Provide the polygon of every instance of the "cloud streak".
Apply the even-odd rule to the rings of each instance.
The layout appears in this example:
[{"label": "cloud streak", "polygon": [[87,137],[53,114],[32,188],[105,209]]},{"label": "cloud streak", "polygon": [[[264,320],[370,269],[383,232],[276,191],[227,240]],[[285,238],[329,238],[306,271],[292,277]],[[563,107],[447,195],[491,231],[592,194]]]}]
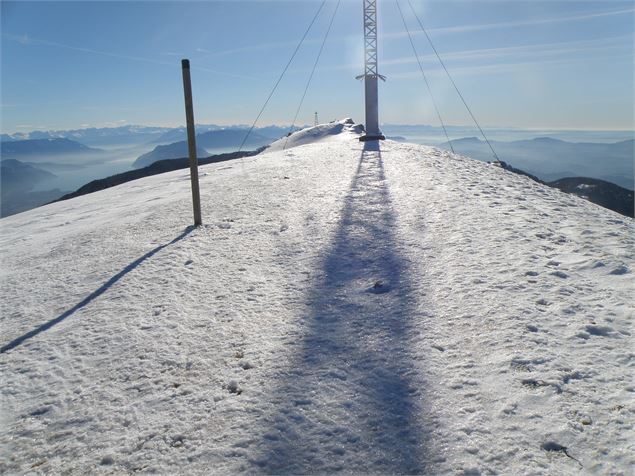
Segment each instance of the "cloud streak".
[{"label": "cloud streak", "polygon": [[[564,23],[589,20],[605,17],[625,15],[629,14],[632,15],[635,11],[634,7],[629,9],[616,10],[605,12],[600,12],[588,14],[559,17],[525,20],[469,25],[463,25],[448,27],[439,27],[427,28],[429,33],[446,34],[471,32],[498,29],[513,28],[525,26],[532,26],[556,23]],[[382,38],[388,39],[405,37],[408,34],[404,31],[384,34]],[[413,34],[424,34],[419,30],[414,30]]]},{"label": "cloud streak", "polygon": [[[94,55],[127,60],[144,63],[175,67],[175,62],[171,62],[142,57],[121,54],[81,47],[74,46],[42,39],[34,38],[28,35],[17,35],[5,33],[2,36],[7,39],[21,44],[27,46],[35,45],[36,46],[44,46],[73,51]],[[196,70],[203,71],[225,76],[243,79],[248,79],[252,80],[257,78],[250,76],[226,72],[198,66],[192,66],[191,68]]]},{"label": "cloud streak", "polygon": [[[515,73],[521,71],[526,71],[530,68],[534,71],[541,67],[559,67],[568,66],[576,64],[587,63],[586,58],[579,58],[565,60],[559,59],[555,59],[544,61],[530,61],[496,64],[464,66],[451,69],[453,76],[486,75],[510,73]],[[388,79],[395,80],[421,80],[421,73],[419,70],[410,71],[390,74]],[[632,59],[631,55],[627,54],[602,57],[601,61],[614,62]],[[425,70],[429,76],[446,75],[441,67],[437,67]]]},{"label": "cloud streak", "polygon": [[[491,64],[469,66],[452,64],[451,70],[493,71],[497,68],[504,68],[509,64],[552,64],[558,62],[566,64],[571,60],[578,62],[606,58],[607,54],[616,53],[624,53],[619,58],[632,56],[632,47],[633,35],[623,35],[590,40],[582,40],[493,48],[454,51],[441,54],[442,59],[455,62],[487,61]],[[386,58],[380,60],[384,72],[386,67],[415,64],[417,60],[413,55],[400,57]],[[360,67],[353,63],[345,63],[336,65],[320,67],[318,71],[347,71]],[[437,58],[432,54],[419,55],[424,63],[437,65]],[[399,77],[405,73],[399,72],[389,73],[390,78]],[[303,73],[307,70],[295,69],[291,73]],[[520,63],[516,62],[521,59],[534,60]],[[577,58],[572,58],[572,54],[582,54]],[[514,59],[514,63],[507,63],[508,58]]]},{"label": "cloud streak", "polygon": [[[514,28],[524,26],[532,26],[545,24],[573,22],[591,20],[599,18],[632,14],[635,13],[635,8],[625,9],[577,15],[527,20],[523,20],[493,23],[428,28],[429,33],[442,34],[456,34],[497,29]],[[203,60],[222,56],[268,50],[277,48],[294,47],[297,42],[289,41],[279,42],[263,43],[243,46],[230,49],[217,51],[197,47],[197,52],[204,54],[199,59]],[[408,36],[405,31],[381,34],[381,39],[399,39]],[[347,39],[360,37],[357,35],[346,35],[348,36],[333,37],[326,42],[330,44],[335,43],[340,44]],[[321,40],[317,38],[307,38],[304,44],[318,44]],[[424,34],[418,29],[410,32],[415,36]]]},{"label": "cloud streak", "polygon": [[[587,40],[551,43],[494,48],[457,51],[442,54],[443,59],[457,61],[462,60],[466,61],[488,59],[503,59],[511,56],[516,59],[524,57],[545,57],[557,55],[568,55],[576,53],[584,53],[587,59],[591,53],[611,51],[627,48],[632,51],[633,35],[621,35],[623,36],[610,37],[593,40]],[[381,60],[383,65],[392,65],[416,63],[416,58],[412,56]],[[432,54],[419,56],[423,61],[436,61],[436,57]]]}]

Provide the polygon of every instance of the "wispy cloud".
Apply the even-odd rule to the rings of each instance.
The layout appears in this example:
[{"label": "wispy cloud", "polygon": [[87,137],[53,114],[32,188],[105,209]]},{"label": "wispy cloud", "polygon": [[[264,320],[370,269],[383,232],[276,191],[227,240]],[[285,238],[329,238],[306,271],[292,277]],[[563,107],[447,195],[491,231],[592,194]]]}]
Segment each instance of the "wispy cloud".
[{"label": "wispy cloud", "polygon": [[[577,64],[588,64],[587,60],[583,58],[573,58],[568,60],[556,59],[537,61],[514,62],[499,64],[474,65],[458,67],[451,70],[453,76],[497,75],[508,73],[525,72],[529,70],[537,71],[544,68],[561,67],[566,67]],[[390,80],[421,80],[421,71],[417,70],[396,73],[388,75]],[[632,60],[632,56],[628,54],[620,54],[603,57],[600,60],[613,64],[620,61],[627,61]],[[427,69],[426,74],[432,77],[436,75],[445,76],[445,71],[439,66]]]},{"label": "wispy cloud", "polygon": [[[551,64],[555,62],[565,63],[573,58],[577,62],[599,59],[603,60],[609,55],[621,55],[618,57],[632,57],[633,47],[633,34],[601,38],[590,40],[582,40],[493,48],[454,51],[441,53],[442,59],[453,62],[450,67],[452,71],[459,69],[474,71],[490,71],[504,67],[508,64],[507,60],[512,58],[514,65],[519,60],[529,60],[521,64]],[[386,68],[403,65],[416,64],[418,60],[412,55],[381,59],[382,72],[387,73]],[[349,71],[360,67],[357,63],[345,63],[320,67],[318,71]],[[437,64],[436,56],[432,54],[419,55],[423,63],[432,66],[431,70],[435,69]],[[389,72],[390,78],[400,77],[405,73],[399,72]],[[469,66],[464,63],[477,60],[482,64]],[[306,69],[295,69],[292,73],[305,73]],[[421,72],[417,70],[419,77]]]},{"label": "wispy cloud", "polygon": [[[507,47],[467,50],[442,53],[442,59],[459,61],[504,59],[511,56],[515,59],[532,57],[545,58],[561,55],[566,56],[577,53],[582,53],[587,59],[594,53],[607,52],[627,49],[632,52],[632,45],[633,35],[622,35],[620,36],[603,38],[591,40],[582,40],[552,43],[547,43]],[[392,65],[416,63],[416,59],[413,55],[404,57],[382,59],[382,65]],[[436,61],[436,56],[432,54],[419,55],[423,61]]]},{"label": "wispy cloud", "polygon": [[[443,34],[460,33],[497,29],[514,28],[518,27],[557,23],[564,23],[582,21],[611,16],[631,15],[635,12],[635,8],[615,10],[610,11],[568,16],[564,16],[525,20],[520,20],[503,22],[445,27],[440,27],[426,28],[431,33]],[[401,38],[408,35],[405,31],[383,34],[384,39],[395,38]],[[419,30],[414,30],[411,34],[424,34]]]},{"label": "wispy cloud", "polygon": [[[200,58],[201,60],[214,58],[217,57],[245,53],[250,53],[260,51],[265,51],[280,48],[292,48],[297,46],[298,40],[288,41],[262,43],[249,45],[223,50],[212,50],[201,48],[197,48],[196,51],[205,55]],[[303,45],[318,44],[323,40],[317,38],[308,38],[303,41]]]},{"label": "wispy cloud", "polygon": [[[555,23],[562,23],[582,21],[605,17],[635,14],[635,8],[629,8],[604,12],[526,20],[511,21],[494,23],[428,28],[429,32],[437,34],[447,34],[510,28]],[[224,56],[283,48],[291,48],[297,45],[297,41],[282,41],[247,45],[224,50],[213,50],[205,48],[196,48],[196,52],[202,55],[198,59],[203,60]],[[384,33],[381,40],[398,39],[408,36],[404,30],[390,33]],[[340,44],[347,39],[359,37],[357,35],[345,35],[347,36],[331,37],[327,42],[331,44]],[[322,40],[318,38],[308,38],[304,41],[304,45],[317,44]],[[416,29],[410,32],[415,35],[424,35],[420,30]]]},{"label": "wispy cloud", "polygon": [[[47,40],[35,38],[26,34],[20,35],[16,35],[4,32],[2,36],[8,40],[16,42],[26,46],[36,45],[37,46],[45,46],[74,51],[90,54],[145,63],[174,67],[176,63],[148,58],[121,54],[64,44]],[[255,77],[220,71],[204,67],[191,66],[193,69],[236,78],[245,79],[255,79]]]}]

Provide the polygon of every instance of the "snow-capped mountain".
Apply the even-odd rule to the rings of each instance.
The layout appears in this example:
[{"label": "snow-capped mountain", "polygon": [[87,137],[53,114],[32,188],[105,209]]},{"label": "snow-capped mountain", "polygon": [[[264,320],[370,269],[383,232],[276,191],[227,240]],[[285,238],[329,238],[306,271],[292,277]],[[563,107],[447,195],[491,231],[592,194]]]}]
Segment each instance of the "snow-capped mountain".
[{"label": "snow-capped mountain", "polygon": [[[138,157],[132,165],[133,168],[142,168],[148,166],[157,161],[161,160],[187,157],[189,152],[187,140],[166,145],[158,145],[153,150]],[[206,151],[199,146],[197,148],[197,157],[204,157],[208,155]]]},{"label": "snow-capped mountain", "polygon": [[140,179],[96,193],[39,208],[0,220],[2,418],[0,428],[1,473],[216,473],[565,474],[629,474],[634,465],[633,282],[635,239],[633,220],[498,167],[430,147],[386,141],[361,143],[353,121],[343,121],[292,134],[284,149],[279,142],[261,155],[200,167],[204,226],[192,229],[189,173],[183,170]]},{"label": "snow-capped mountain", "polygon": [[36,156],[41,157],[67,156],[93,154],[101,152],[100,150],[88,147],[75,141],[64,138],[56,138],[54,139],[43,139],[19,140],[8,142],[0,142],[0,153],[3,159],[22,159]]},{"label": "snow-capped mountain", "polygon": [[132,144],[148,142],[171,130],[173,128],[133,125],[123,125],[125,126],[96,128],[94,127],[69,130],[58,130],[22,132],[11,134],[2,134],[2,141],[7,142],[19,140],[41,140],[63,138],[74,140],[86,145],[96,145],[100,146],[111,145]]}]

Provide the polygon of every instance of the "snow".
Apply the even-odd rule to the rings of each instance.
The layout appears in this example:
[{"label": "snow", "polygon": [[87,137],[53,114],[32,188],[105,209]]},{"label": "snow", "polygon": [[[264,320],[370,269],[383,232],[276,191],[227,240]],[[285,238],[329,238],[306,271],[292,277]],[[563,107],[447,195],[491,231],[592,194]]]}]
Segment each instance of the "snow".
[{"label": "snow", "polygon": [[587,184],[580,184],[575,187],[578,189],[583,190],[595,188],[595,185]]},{"label": "snow", "polygon": [[204,226],[192,230],[188,172],[177,170],[1,219],[1,280],[0,293],[2,397],[0,423],[0,473],[91,473],[156,472],[164,474],[284,473],[571,474],[631,474],[634,466],[633,281],[635,238],[633,220],[493,166],[428,147],[387,141],[359,143],[353,126],[339,122],[294,136],[291,144],[251,158],[200,167]]},{"label": "snow", "polygon": [[347,141],[356,140],[363,131],[363,125],[357,124],[350,118],[345,119],[302,129],[295,132],[274,142],[268,146],[267,152],[271,152],[283,150],[307,144],[315,144],[325,141],[331,142],[336,141]]}]

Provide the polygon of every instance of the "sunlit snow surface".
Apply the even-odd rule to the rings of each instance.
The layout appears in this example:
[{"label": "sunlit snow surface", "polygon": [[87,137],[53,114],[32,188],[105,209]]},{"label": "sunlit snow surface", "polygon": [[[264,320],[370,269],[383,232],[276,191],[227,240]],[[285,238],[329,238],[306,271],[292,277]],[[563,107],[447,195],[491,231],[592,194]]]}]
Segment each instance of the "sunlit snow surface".
[{"label": "sunlit snow surface", "polygon": [[575,473],[632,474],[635,458],[633,357],[634,221],[493,166],[427,147],[391,142],[360,143],[351,129],[327,140],[244,159],[201,167],[204,227],[192,230],[188,172],[178,170],[1,219],[2,416],[0,422],[0,473],[82,473],[157,472],[165,474],[290,473],[563,474]]}]

